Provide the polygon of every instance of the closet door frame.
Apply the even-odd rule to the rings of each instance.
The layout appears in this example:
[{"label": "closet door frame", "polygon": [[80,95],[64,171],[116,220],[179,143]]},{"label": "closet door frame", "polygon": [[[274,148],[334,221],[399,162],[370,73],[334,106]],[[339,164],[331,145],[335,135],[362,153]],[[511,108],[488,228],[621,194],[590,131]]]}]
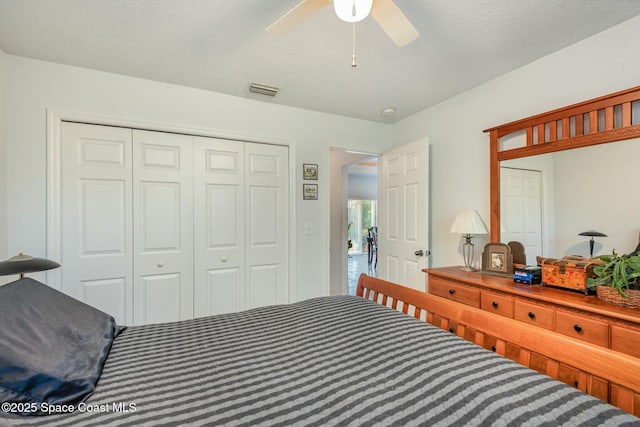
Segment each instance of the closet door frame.
[{"label": "closet door frame", "polygon": [[[285,138],[263,137],[255,135],[238,133],[210,128],[195,128],[158,122],[151,122],[73,111],[54,109],[47,109],[46,146],[47,150],[46,215],[47,219],[46,230],[46,257],[59,262],[62,257],[62,176],[61,132],[62,125],[65,121],[145,130],[166,132],[258,143],[287,146],[289,154],[289,218],[294,219],[297,205],[296,160],[295,145],[293,140]],[[289,221],[289,236],[288,250],[289,254],[289,288],[288,293],[289,303],[296,300],[295,288],[296,280],[296,221]],[[58,290],[62,290],[62,274],[60,269],[46,271],[46,284]]]}]

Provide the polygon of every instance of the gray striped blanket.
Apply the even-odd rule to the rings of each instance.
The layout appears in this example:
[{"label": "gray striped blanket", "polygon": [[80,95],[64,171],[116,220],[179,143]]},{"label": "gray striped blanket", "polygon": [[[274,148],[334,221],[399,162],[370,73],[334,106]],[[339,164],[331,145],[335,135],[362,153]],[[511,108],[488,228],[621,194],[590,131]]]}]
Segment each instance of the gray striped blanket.
[{"label": "gray striped blanket", "polygon": [[0,417],[0,424],[68,426],[90,425],[103,426],[227,426],[422,425],[426,426],[477,425],[640,425],[640,420],[616,408],[414,318],[358,297],[341,296],[318,298],[288,305],[265,307],[242,312],[171,323],[130,327],[116,339],[94,394],[72,413],[30,418]]}]

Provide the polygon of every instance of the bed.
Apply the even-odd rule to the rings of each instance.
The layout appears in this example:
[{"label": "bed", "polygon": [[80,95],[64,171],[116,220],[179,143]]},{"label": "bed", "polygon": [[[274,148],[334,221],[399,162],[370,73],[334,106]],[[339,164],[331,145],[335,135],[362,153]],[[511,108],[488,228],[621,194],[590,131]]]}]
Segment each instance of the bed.
[{"label": "bed", "polygon": [[61,426],[230,425],[238,426],[317,425],[425,425],[429,426],[472,425],[640,425],[639,419],[599,400],[475,345],[425,322],[423,294],[362,274],[358,286],[358,296],[321,297],[286,305],[263,307],[241,312],[170,323],[129,327],[123,331],[111,324],[113,335],[95,389],[73,405],[74,413],[28,416],[0,413],[0,424]]}]

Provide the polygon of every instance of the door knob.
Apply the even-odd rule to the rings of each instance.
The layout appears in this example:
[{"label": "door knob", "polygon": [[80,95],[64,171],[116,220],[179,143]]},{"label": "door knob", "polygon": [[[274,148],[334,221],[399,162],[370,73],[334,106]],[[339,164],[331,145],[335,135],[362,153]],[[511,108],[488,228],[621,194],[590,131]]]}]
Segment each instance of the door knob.
[{"label": "door knob", "polygon": [[414,253],[416,256],[420,256],[419,257],[424,255],[424,254],[423,250],[419,250]]}]

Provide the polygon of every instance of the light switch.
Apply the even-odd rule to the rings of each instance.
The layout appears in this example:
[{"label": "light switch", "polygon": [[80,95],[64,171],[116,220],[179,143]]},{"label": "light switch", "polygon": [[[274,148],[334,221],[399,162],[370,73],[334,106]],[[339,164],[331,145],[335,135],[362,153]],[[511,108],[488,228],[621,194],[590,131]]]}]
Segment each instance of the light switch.
[{"label": "light switch", "polygon": [[304,230],[304,234],[307,235],[312,235],[312,224],[311,222],[307,222],[305,225]]}]

